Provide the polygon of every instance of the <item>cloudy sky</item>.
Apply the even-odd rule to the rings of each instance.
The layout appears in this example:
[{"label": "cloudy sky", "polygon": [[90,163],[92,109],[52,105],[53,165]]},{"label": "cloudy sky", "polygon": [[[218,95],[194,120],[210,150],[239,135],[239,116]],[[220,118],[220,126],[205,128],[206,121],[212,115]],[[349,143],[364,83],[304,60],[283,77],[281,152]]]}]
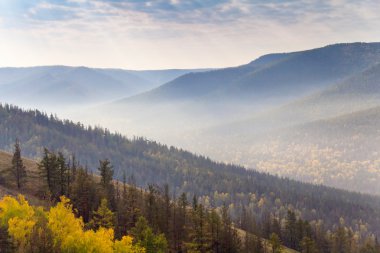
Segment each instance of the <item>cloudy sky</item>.
[{"label": "cloudy sky", "polygon": [[0,66],[66,65],[139,69],[218,67],[238,65],[248,62],[262,54],[306,49],[339,42],[371,41],[380,41],[380,0],[332,0],[328,1],[296,0],[167,0],[146,1],[142,0],[0,0]]}]

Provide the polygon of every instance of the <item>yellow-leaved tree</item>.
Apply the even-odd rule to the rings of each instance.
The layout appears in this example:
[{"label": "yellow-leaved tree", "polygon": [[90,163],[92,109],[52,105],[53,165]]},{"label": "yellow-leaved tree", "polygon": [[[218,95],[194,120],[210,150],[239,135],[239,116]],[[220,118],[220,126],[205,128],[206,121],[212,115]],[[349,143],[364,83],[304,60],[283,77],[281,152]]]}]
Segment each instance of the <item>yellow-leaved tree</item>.
[{"label": "yellow-leaved tree", "polygon": [[[115,240],[113,229],[100,227],[97,231],[91,230],[84,230],[84,224],[81,218],[74,217],[72,206],[67,198],[61,196],[61,201],[47,212],[43,211],[40,207],[38,208],[30,206],[23,196],[19,196],[18,199],[8,196],[0,200],[0,225],[7,230],[9,235],[13,240],[19,252],[28,252],[32,249],[43,249],[52,252],[66,252],[85,253],[89,252],[98,253],[146,253],[145,249],[137,245],[133,245],[133,238],[129,236],[125,236],[120,240]],[[36,240],[43,240],[43,242],[36,242]],[[48,220],[45,223],[41,220]],[[39,225],[44,223],[45,226]],[[52,242],[48,242],[49,238]]]},{"label": "yellow-leaved tree", "polygon": [[17,199],[9,196],[4,197],[0,202],[0,216],[1,226],[7,228],[9,234],[13,239],[16,245],[15,246],[20,249],[25,249],[28,245],[28,240],[32,232],[34,225],[36,224],[35,213],[34,209],[30,206],[23,196],[19,195]]}]

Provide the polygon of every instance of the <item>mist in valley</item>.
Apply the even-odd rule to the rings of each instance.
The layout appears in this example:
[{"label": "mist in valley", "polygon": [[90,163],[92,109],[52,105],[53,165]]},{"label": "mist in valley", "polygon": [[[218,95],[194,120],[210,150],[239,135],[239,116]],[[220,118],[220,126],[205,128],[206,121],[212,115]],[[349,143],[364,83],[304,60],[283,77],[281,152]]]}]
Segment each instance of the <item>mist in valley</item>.
[{"label": "mist in valley", "polygon": [[[210,69],[147,71],[135,71],[116,69],[97,69],[59,66],[30,68],[7,68],[0,71],[2,92],[0,97],[3,101],[29,108],[34,108],[87,125],[101,126],[129,137],[140,136],[201,154],[222,162],[237,164],[253,169],[308,182],[379,195],[380,189],[377,183],[380,178],[379,122],[380,90],[379,76],[380,48],[378,43],[355,43],[335,45],[317,49],[292,53],[267,55],[241,66],[211,70]],[[21,88],[24,93],[16,95]]]}]

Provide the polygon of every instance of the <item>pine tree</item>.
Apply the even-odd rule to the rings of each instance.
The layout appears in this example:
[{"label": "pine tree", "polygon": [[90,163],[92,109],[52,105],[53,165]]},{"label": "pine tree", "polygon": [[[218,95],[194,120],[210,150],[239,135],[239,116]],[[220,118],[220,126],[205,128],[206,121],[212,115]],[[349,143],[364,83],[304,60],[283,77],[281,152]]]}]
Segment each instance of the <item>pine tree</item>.
[{"label": "pine tree", "polygon": [[58,177],[59,191],[59,196],[63,196],[66,195],[67,197],[68,189],[69,171],[66,163],[65,158],[61,152],[59,152],[56,158],[57,160]]},{"label": "pine tree", "polygon": [[349,253],[350,251],[349,239],[345,228],[343,225],[340,225],[336,230],[334,234],[333,233],[332,248],[332,253]]},{"label": "pine tree", "polygon": [[50,195],[50,199],[58,202],[60,195],[59,175],[58,166],[59,166],[58,161],[56,154],[52,153],[46,148],[44,148],[43,156],[42,160],[38,163],[39,174],[42,179],[43,183],[42,188],[41,190],[43,195],[47,194]]},{"label": "pine tree", "polygon": [[134,238],[138,244],[146,249],[146,253],[166,253],[168,249],[168,245],[165,237],[163,234],[155,235],[152,230],[149,226],[147,220],[143,217],[139,217],[135,227],[131,229],[131,233]]},{"label": "pine tree", "polygon": [[113,167],[108,159],[104,159],[106,160],[100,160],[99,162],[99,166],[98,170],[101,177],[100,184],[101,189],[104,197],[105,198],[107,199],[111,208],[111,210],[115,210],[116,209],[115,198],[115,189],[112,181],[114,172]]},{"label": "pine tree", "polygon": [[[135,226],[136,223],[138,219],[141,214],[141,204],[140,206],[138,202],[139,196],[139,192],[136,186],[136,183],[134,178],[132,174],[129,180],[129,185],[128,189],[126,188],[126,184],[124,184],[124,188],[127,189],[126,191],[123,189],[123,193],[124,191],[128,194],[126,194],[127,212],[127,222],[126,226],[127,230]],[[142,196],[139,197],[142,198]]]},{"label": "pine tree", "polygon": [[211,247],[213,252],[221,252],[221,226],[222,228],[221,220],[219,216],[215,210],[212,210],[210,214],[209,221],[210,219],[211,238]]},{"label": "pine tree", "polygon": [[237,234],[237,232],[233,227],[233,226],[229,213],[228,207],[225,204],[222,208],[221,215],[222,230],[221,231],[221,242],[222,252],[229,252],[231,253],[236,252],[240,252],[240,240]]},{"label": "pine tree", "polygon": [[146,204],[145,202],[146,209],[145,214],[146,212],[146,217],[148,222],[156,232],[159,228],[159,222],[158,215],[159,217],[158,210],[158,205],[157,201],[158,197],[158,192],[155,186],[151,185],[148,186],[148,191],[146,195]]},{"label": "pine tree", "polygon": [[165,184],[164,189],[164,205],[163,224],[163,231],[166,236],[169,236],[169,232],[171,212],[171,202],[169,192],[169,185],[167,184]]},{"label": "pine tree", "polygon": [[113,228],[114,224],[114,214],[108,207],[108,203],[107,199],[102,199],[99,208],[94,212],[93,217],[92,223],[94,228],[99,229],[100,227],[105,228]]},{"label": "pine tree", "polygon": [[287,244],[290,248],[295,249],[298,247],[297,240],[297,230],[296,226],[297,220],[296,216],[294,212],[290,210],[288,210],[285,227],[286,231],[286,246]]},{"label": "pine tree", "polygon": [[301,249],[301,253],[317,253],[317,251],[315,243],[312,239],[308,237],[304,237],[300,243]]},{"label": "pine tree", "polygon": [[270,242],[272,249],[272,253],[280,253],[282,252],[282,248],[280,239],[278,235],[274,233],[272,233],[270,237]]},{"label": "pine tree", "polygon": [[183,243],[186,239],[186,231],[185,231],[187,220],[187,213],[188,203],[189,205],[187,198],[186,193],[182,193],[180,197],[178,198],[177,202],[178,210],[177,217],[177,222],[175,227],[176,231],[175,234],[177,238],[177,244],[176,248],[177,252],[182,252],[184,247]]},{"label": "pine tree", "polygon": [[17,138],[15,144],[14,148],[14,152],[12,160],[12,163],[11,172],[16,182],[17,188],[20,189],[22,188],[26,180],[27,172],[26,174],[26,169],[23,163],[23,161],[21,157],[21,151],[20,144],[18,139]]},{"label": "pine tree", "polygon": [[88,174],[87,170],[82,168],[78,168],[76,174],[75,180],[72,186],[72,199],[74,206],[77,211],[79,216],[83,218],[84,222],[89,222],[90,218],[90,215],[94,209],[94,204],[98,202],[95,185],[95,183],[92,176]]}]

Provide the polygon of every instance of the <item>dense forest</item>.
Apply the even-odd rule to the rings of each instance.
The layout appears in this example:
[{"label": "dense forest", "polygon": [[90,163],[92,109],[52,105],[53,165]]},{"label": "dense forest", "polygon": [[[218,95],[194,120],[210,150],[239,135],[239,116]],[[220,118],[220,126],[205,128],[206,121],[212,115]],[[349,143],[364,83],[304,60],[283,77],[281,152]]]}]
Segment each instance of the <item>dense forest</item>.
[{"label": "dense forest", "polygon": [[[0,109],[0,146],[8,151],[12,151],[16,137],[20,140],[23,152],[28,157],[39,159],[43,157],[40,168],[44,168],[43,161],[58,160],[52,164],[73,164],[72,154],[76,155],[76,161],[80,161],[84,168],[80,170],[84,177],[78,186],[83,189],[88,176],[93,183],[95,179],[90,173],[97,172],[102,176],[101,166],[106,161],[113,161],[113,178],[123,181],[124,177],[133,178],[131,185],[136,185],[135,189],[140,195],[140,202],[150,195],[155,199],[157,207],[143,208],[144,204],[139,206],[153,232],[159,235],[163,233],[168,241],[169,248],[175,251],[177,246],[172,237],[179,234],[173,232],[178,226],[172,224],[169,233],[167,223],[160,221],[164,216],[161,209],[168,205],[177,206],[183,193],[186,193],[186,210],[191,210],[201,216],[209,217],[214,209],[223,222],[224,212],[224,221],[249,232],[244,242],[257,244],[254,234],[275,241],[294,249],[303,250],[302,245],[315,245],[314,250],[305,252],[359,252],[363,246],[376,250],[376,236],[380,236],[380,201],[378,197],[344,191],[317,185],[306,184],[266,174],[236,166],[213,162],[207,158],[141,138],[128,139],[120,135],[98,127],[86,127],[78,123],[63,121],[35,110],[26,111],[10,105],[2,105]],[[45,190],[39,193],[40,197],[57,201],[61,194],[68,195],[77,211],[81,210],[79,203],[84,205],[82,216],[86,222],[91,222],[93,214],[98,210],[102,199],[106,199],[111,212],[118,213],[118,201],[114,201],[112,195],[118,196],[119,186],[102,196],[91,196],[94,206],[87,206],[88,202],[75,199],[75,193],[66,191],[75,185],[75,180],[70,186],[57,188],[63,182],[69,181],[63,177],[56,182],[46,183]],[[197,217],[200,226],[213,231],[212,221]],[[175,223],[172,219],[173,213],[179,214],[179,210],[171,206],[170,223]],[[115,228],[116,239],[123,234]],[[137,187],[146,188],[147,195],[140,191]],[[186,243],[195,243],[187,238],[182,240]],[[99,159],[109,158],[99,165]],[[193,221],[188,221],[192,226],[198,224]],[[193,234],[201,233],[198,227]],[[161,210],[151,214],[147,213],[153,210]],[[87,192],[98,192],[93,188]],[[88,185],[100,185],[96,182]],[[112,176],[106,175],[109,181]],[[198,252],[209,252],[205,249]],[[245,245],[240,242],[240,248]],[[213,240],[207,239],[207,243]]]},{"label": "dense forest", "polygon": [[258,223],[244,205],[241,213],[234,223],[230,216],[229,209],[225,204],[219,208],[208,209],[194,196],[189,196],[184,192],[176,198],[172,196],[169,184],[163,186],[149,185],[145,190],[137,188],[132,177],[128,178],[124,175],[122,182],[113,180],[113,166],[108,159],[99,161],[98,176],[93,175],[72,156],[68,159],[61,153],[51,152],[45,148],[43,156],[37,164],[37,169],[27,169],[22,160],[20,144],[16,141],[12,161],[6,168],[2,168],[3,186],[16,189],[20,192],[27,190],[29,194],[45,202],[45,207],[31,207],[21,194],[17,198],[6,196],[0,200],[0,252],[124,252],[129,253],[202,252],[244,252],[248,253],[281,252],[289,252],[283,245],[304,252],[311,253],[318,252],[373,253],[380,252],[380,248],[374,236],[362,237],[346,227],[343,218],[333,231],[325,230],[322,223],[314,225],[297,217],[296,213],[288,209],[283,225],[275,213],[265,213],[262,224]]}]

